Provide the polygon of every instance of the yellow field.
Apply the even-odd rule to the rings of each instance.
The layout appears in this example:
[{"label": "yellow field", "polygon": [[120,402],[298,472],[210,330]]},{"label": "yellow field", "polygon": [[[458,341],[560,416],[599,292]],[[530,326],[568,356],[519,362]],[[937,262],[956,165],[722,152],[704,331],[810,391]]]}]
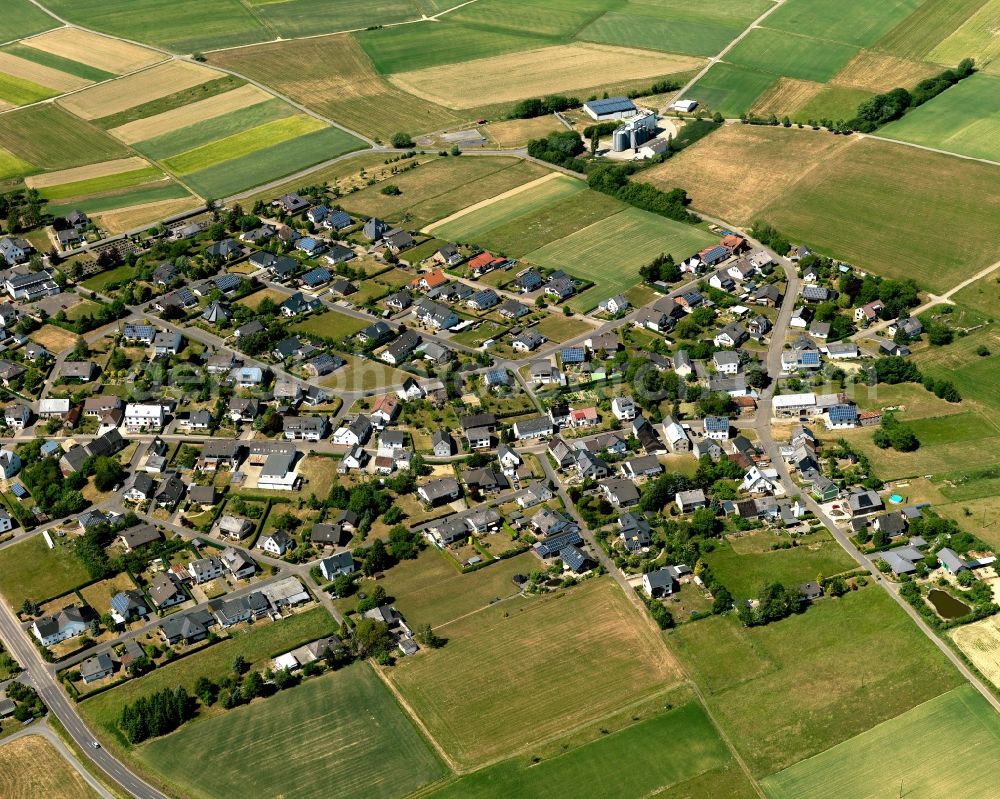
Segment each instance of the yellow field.
[{"label": "yellow field", "polygon": [[811,81],[780,77],[774,85],[759,98],[750,109],[751,114],[762,115],[775,114],[778,118],[793,114],[801,108],[824,88],[822,84]]},{"label": "yellow field", "polygon": [[449,108],[462,109],[587,88],[597,81],[604,84],[661,76],[691,70],[703,64],[703,60],[692,57],[587,43],[576,43],[428,68],[392,75],[390,80],[404,90]]},{"label": "yellow field", "polygon": [[71,91],[90,84],[89,80],[0,51],[0,72],[61,92]]},{"label": "yellow field", "polygon": [[178,61],[171,61],[163,65],[99,85],[68,97],[60,101],[65,108],[76,115],[89,120],[111,115],[195,86],[217,77],[220,73],[194,63]]},{"label": "yellow field", "polygon": [[663,163],[643,172],[643,179],[666,190],[681,186],[688,190],[694,208],[738,224],[753,222],[753,216],[770,202],[780,197],[793,183],[839,148],[851,145],[855,138],[835,137],[823,132],[734,124],[726,126]]},{"label": "yellow field", "polygon": [[96,219],[100,226],[112,234],[122,233],[149,225],[171,216],[196,207],[200,201],[196,198],[190,197],[156,202],[107,212],[91,214],[92,218]]},{"label": "yellow field", "polygon": [[211,119],[272,99],[272,95],[251,84],[247,84],[236,89],[146,118],[132,121],[108,132],[128,145],[147,140],[199,122]]},{"label": "yellow field", "polygon": [[36,799],[43,796],[47,799],[97,799],[97,794],[84,779],[58,752],[46,739],[32,734],[0,746],[0,795],[7,799]]},{"label": "yellow field", "polygon": [[912,88],[921,80],[937,73],[940,69],[934,65],[867,50],[862,50],[849,61],[830,81],[831,85],[850,87],[878,93],[885,92],[897,87]]},{"label": "yellow field", "polygon": [[149,163],[140,157],[130,157],[63,170],[28,177],[24,180],[28,187],[37,189],[66,184],[128,172],[149,167]]},{"label": "yellow field", "polygon": [[119,74],[130,72],[161,61],[165,58],[162,54],[150,49],[73,27],[62,27],[22,41],[24,45],[68,59],[82,63],[104,71]]},{"label": "yellow field", "polygon": [[949,634],[961,650],[984,676],[996,687],[1000,687],[1000,619],[992,616],[973,623],[954,628]]},{"label": "yellow field", "polygon": [[525,146],[530,139],[543,137],[549,133],[566,129],[554,115],[547,115],[537,118],[521,120],[508,120],[497,122],[492,122],[480,130],[500,148],[515,148]]}]

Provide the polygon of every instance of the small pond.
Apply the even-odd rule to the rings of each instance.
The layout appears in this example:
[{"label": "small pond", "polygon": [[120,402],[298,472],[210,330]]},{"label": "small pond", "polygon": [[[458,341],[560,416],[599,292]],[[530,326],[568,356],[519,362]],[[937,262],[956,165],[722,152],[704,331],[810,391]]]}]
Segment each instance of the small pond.
[{"label": "small pond", "polygon": [[969,614],[972,610],[969,606],[955,598],[951,594],[939,589],[932,589],[926,596],[941,617],[947,620],[951,620],[961,618]]}]

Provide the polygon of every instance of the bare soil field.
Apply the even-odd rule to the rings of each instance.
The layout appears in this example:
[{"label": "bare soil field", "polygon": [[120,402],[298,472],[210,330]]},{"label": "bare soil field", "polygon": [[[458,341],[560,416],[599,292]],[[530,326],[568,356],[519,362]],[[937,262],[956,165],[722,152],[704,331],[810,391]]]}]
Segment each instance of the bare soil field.
[{"label": "bare soil field", "polygon": [[195,86],[218,77],[220,73],[197,64],[180,61],[172,61],[163,65],[99,85],[61,100],[61,104],[69,111],[87,120],[105,117]]},{"label": "bare soil field", "polygon": [[787,115],[792,115],[822,91],[824,85],[811,81],[780,77],[771,88],[758,98],[750,109],[751,114],[762,115],[774,114],[780,118]]},{"label": "bare soil field", "polygon": [[77,336],[70,332],[54,325],[47,324],[30,335],[31,340],[44,347],[52,353],[57,354],[74,346]]},{"label": "bare soil field", "polygon": [[462,109],[587,88],[593,84],[594,76],[599,75],[603,83],[612,84],[620,81],[655,77],[692,70],[704,62],[699,58],[595,44],[574,43],[401,73],[391,76],[390,80],[403,90],[449,108]]},{"label": "bare soil field", "polygon": [[863,49],[847,63],[830,82],[832,85],[856,88],[877,93],[885,92],[897,87],[911,88],[922,79],[929,77],[940,71],[938,66]]},{"label": "bare soil field", "polygon": [[106,161],[94,164],[27,177],[25,182],[28,187],[39,189],[99,178],[145,168],[149,166],[148,162],[139,157],[130,157],[110,161]]},{"label": "bare soil field", "polygon": [[145,141],[190,125],[199,122],[208,120],[272,99],[272,95],[251,84],[247,84],[236,89],[149,117],[133,121],[109,131],[109,133],[127,144]]},{"label": "bare soil field", "polygon": [[87,85],[92,81],[62,71],[27,60],[5,52],[0,52],[0,72],[61,92],[71,91]]},{"label": "bare soil field", "polygon": [[150,203],[117,210],[93,214],[98,223],[111,234],[122,233],[147,225],[151,225],[160,220],[196,207],[200,201],[194,197],[178,199],[173,199]]},{"label": "bare soil field", "polygon": [[750,224],[758,211],[777,198],[803,175],[841,148],[855,140],[812,131],[733,124],[724,127],[667,161],[644,172],[643,179],[667,190],[680,186],[687,189],[695,208],[737,224]]},{"label": "bare soil field", "polygon": [[123,41],[73,27],[62,27],[23,41],[25,45],[65,58],[87,64],[103,71],[121,74],[133,71],[164,60],[165,56],[153,50]]},{"label": "bare soil field", "polygon": [[954,628],[949,634],[961,650],[984,676],[995,686],[1000,687],[1000,619],[990,617],[973,623]]}]

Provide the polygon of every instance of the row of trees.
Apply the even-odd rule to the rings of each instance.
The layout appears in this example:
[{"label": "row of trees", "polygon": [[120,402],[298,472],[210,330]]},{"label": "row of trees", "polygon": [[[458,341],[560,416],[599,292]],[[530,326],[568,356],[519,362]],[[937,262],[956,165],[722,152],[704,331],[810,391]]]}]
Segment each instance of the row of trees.
[{"label": "row of trees", "polygon": [[579,107],[581,104],[578,98],[559,95],[553,95],[542,98],[532,98],[523,100],[514,105],[510,113],[510,119],[525,119],[538,117]]},{"label": "row of trees", "polygon": [[636,207],[673,220],[693,224],[700,222],[700,217],[688,211],[687,206],[690,201],[685,190],[676,188],[666,192],[648,183],[637,182],[630,180],[630,176],[643,167],[636,162],[629,162],[622,164],[603,164],[588,174],[588,186],[592,189],[607,194]]},{"label": "row of trees", "polygon": [[863,132],[872,132],[881,126],[901,117],[910,109],[921,105],[975,72],[974,59],[963,59],[954,69],[947,69],[935,76],[922,81],[911,91],[901,88],[895,88],[888,92],[871,97],[860,104],[853,120],[848,123],[853,129]]}]

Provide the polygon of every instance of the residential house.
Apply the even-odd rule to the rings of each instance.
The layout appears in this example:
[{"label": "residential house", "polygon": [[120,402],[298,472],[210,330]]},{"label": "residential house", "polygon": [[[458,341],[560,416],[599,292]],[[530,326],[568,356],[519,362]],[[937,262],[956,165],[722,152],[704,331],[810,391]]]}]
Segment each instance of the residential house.
[{"label": "residential house", "polygon": [[432,506],[455,500],[461,496],[461,486],[455,478],[449,477],[443,477],[431,481],[417,487],[417,493],[422,501]]},{"label": "residential house", "polygon": [[679,492],[675,496],[675,502],[678,508],[681,513],[690,513],[697,509],[707,507],[708,503],[705,495],[703,489],[693,489]]}]

